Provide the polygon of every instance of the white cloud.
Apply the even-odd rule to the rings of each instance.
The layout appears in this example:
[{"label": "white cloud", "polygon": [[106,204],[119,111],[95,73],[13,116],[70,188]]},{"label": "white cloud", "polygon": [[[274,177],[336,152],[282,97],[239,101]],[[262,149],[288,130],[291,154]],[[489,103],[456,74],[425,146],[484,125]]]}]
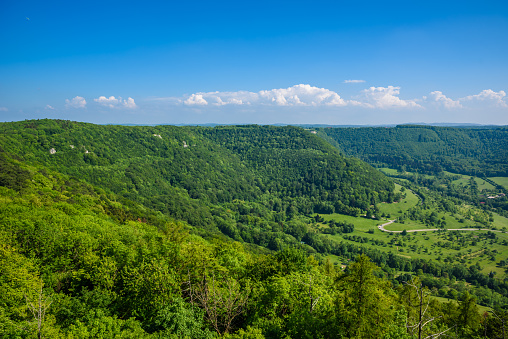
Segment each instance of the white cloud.
[{"label": "white cloud", "polygon": [[461,108],[463,107],[459,101],[452,100],[452,99],[447,97],[440,91],[435,91],[431,92],[428,98],[424,97],[424,99],[428,99],[432,102],[443,106],[448,109]]},{"label": "white cloud", "polygon": [[104,96],[100,96],[100,97],[93,100],[96,102],[97,102],[102,105],[105,106],[112,108],[116,107],[118,104],[119,102],[120,101],[113,96],[109,96],[111,97],[107,98]]},{"label": "white cloud", "polygon": [[77,96],[70,100],[68,99],[66,99],[66,107],[69,108],[85,108],[87,103],[85,99],[84,98],[80,96]]},{"label": "white cloud", "polygon": [[113,95],[108,98],[104,96],[100,96],[99,98],[94,99],[94,101],[104,106],[111,108],[123,108],[121,107],[132,109],[137,108],[137,104],[136,106],[134,99],[130,97],[126,100],[123,100],[122,97],[115,98]]},{"label": "white cloud", "polygon": [[371,87],[368,89],[363,90],[361,95],[359,96],[361,105],[371,108],[379,108],[383,109],[400,107],[403,108],[410,108],[414,107],[421,108],[422,106],[417,103],[416,104],[416,100],[404,100],[399,98],[398,96],[400,93],[400,87],[389,86],[387,87]]},{"label": "white cloud", "polygon": [[124,107],[132,109],[137,108],[137,104],[136,106],[135,102],[133,98],[130,97],[126,100],[124,100]]},{"label": "white cloud", "polygon": [[365,80],[344,80],[343,84],[344,83],[346,84],[355,83],[365,83]]},{"label": "white cloud", "polygon": [[345,106],[346,103],[337,93],[327,89],[315,87],[308,85],[300,84],[284,89],[273,89],[269,91],[259,91],[260,97],[268,100],[278,105],[285,106],[292,106],[296,105],[305,106],[319,106],[323,105],[330,106]]},{"label": "white cloud", "polygon": [[53,108],[52,106],[48,104],[48,105],[45,106],[45,108],[50,110],[54,110],[54,106]]},{"label": "white cloud", "polygon": [[245,91],[239,91],[235,92],[219,92],[203,93],[208,101],[217,106],[230,105],[250,105],[259,101],[259,94],[257,93]]},{"label": "white cloud", "polygon": [[199,94],[199,93],[197,94],[193,94],[186,100],[183,102],[187,105],[208,105],[208,103],[203,97],[203,95],[206,95],[206,93]]},{"label": "white cloud", "polygon": [[464,98],[458,99],[461,101],[466,101],[479,103],[480,102],[485,102],[489,105],[495,106],[502,107],[506,108],[508,105],[506,101],[506,93],[503,91],[496,92],[490,89],[484,90],[476,95],[471,95]]},{"label": "white cloud", "polygon": [[[227,92],[199,92],[179,98],[174,97],[168,98],[156,98],[151,100],[166,101],[173,105],[181,105],[206,108],[233,106],[241,106],[248,109],[261,111],[265,108],[276,107],[285,107],[299,109],[314,107],[325,109],[345,107],[352,109],[383,110],[393,109],[414,110],[426,109],[428,115],[435,111],[443,113],[439,108],[453,111],[457,114],[462,113],[469,109],[484,109],[488,107],[500,107],[504,109],[508,106],[508,100],[505,91],[495,92],[491,90],[484,90],[478,94],[459,99],[448,98],[442,91],[433,91],[429,94],[420,98],[404,99],[400,98],[401,88],[397,86],[371,87],[361,90],[358,95],[345,100],[337,93],[329,89],[312,86],[308,84],[300,84],[286,88],[279,88],[268,90],[262,90],[258,92],[243,91]],[[295,110],[295,112],[302,112],[302,110]]]},{"label": "white cloud", "polygon": [[8,112],[6,111],[8,111],[8,108],[4,107],[0,107],[0,111]]},{"label": "white cloud", "polygon": [[309,85],[301,84],[286,88],[267,90],[263,90],[257,93],[245,91],[231,92],[219,92],[197,93],[193,94],[183,101],[185,105],[207,105],[209,104],[217,106],[230,105],[250,105],[254,104],[280,106],[319,106],[323,105],[330,106],[345,106],[346,102],[336,93],[327,89],[315,87]]}]

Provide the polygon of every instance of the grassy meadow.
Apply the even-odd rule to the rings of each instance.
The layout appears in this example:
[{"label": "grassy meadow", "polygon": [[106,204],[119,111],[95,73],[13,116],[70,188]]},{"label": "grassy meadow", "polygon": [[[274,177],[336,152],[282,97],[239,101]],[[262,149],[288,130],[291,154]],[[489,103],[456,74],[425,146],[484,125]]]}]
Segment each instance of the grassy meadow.
[{"label": "grassy meadow", "polygon": [[[469,265],[479,263],[484,273],[494,272],[499,277],[508,277],[504,267],[498,267],[499,261],[508,259],[508,233],[484,231],[438,231],[410,232],[406,235],[380,231],[378,226],[387,222],[387,220],[379,220],[336,214],[320,214],[324,221],[316,224],[316,229],[321,230],[328,227],[326,223],[331,220],[355,224],[355,232],[344,234],[326,235],[338,242],[345,242],[393,253],[409,258],[416,258],[431,259],[443,262],[458,263]],[[390,219],[395,219],[410,208],[416,206],[419,202],[419,197],[409,190],[405,190],[405,198],[397,203],[382,203],[377,206],[381,213],[390,213]],[[439,218],[446,218],[446,229],[479,228],[478,224],[471,220],[463,218],[460,214],[445,213],[436,211]],[[387,230],[400,231],[406,230],[435,229],[435,226],[429,226],[422,223],[407,219],[402,223],[395,222],[385,227]],[[492,224],[493,228],[500,230],[504,227],[508,228],[508,219],[495,214]],[[341,258],[329,256],[331,261],[335,263],[343,262]],[[459,210],[466,211],[470,207],[463,205]],[[397,185],[396,190],[400,192],[401,186]],[[364,238],[362,242],[358,242],[358,237]],[[352,239],[356,236],[356,241]]]},{"label": "grassy meadow", "polygon": [[[479,192],[486,191],[494,191],[495,187],[491,184],[483,179],[482,178],[474,177],[475,182],[478,186],[478,190]],[[460,179],[457,179],[453,181],[452,182],[453,185],[459,185],[468,186],[471,177],[469,176],[462,175]]]},{"label": "grassy meadow", "polygon": [[497,184],[502,186],[506,189],[508,189],[508,177],[490,177],[492,178],[488,178],[493,181]]},{"label": "grassy meadow", "polygon": [[[449,298],[435,296],[431,296],[431,298],[436,300],[440,302],[441,303],[449,303],[449,302],[458,304],[457,303],[457,301]],[[478,305],[477,306],[479,313],[483,315],[486,312],[492,311],[492,308],[486,306]]]}]

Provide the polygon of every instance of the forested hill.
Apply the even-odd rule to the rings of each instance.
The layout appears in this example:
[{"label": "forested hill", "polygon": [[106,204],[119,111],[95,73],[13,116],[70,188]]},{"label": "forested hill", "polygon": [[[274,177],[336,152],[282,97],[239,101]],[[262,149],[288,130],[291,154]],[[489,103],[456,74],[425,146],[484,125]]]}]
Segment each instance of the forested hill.
[{"label": "forested hill", "polygon": [[[284,223],[298,215],[316,212],[339,212],[358,216],[379,201],[393,201],[393,183],[368,165],[358,160],[341,156],[336,149],[304,129],[292,127],[256,126],[200,127],[98,125],[56,120],[36,120],[0,124],[0,145],[3,151],[10,153],[29,163],[38,163],[65,174],[88,182],[198,227],[220,230],[234,238],[255,242],[264,245],[283,231]],[[256,217],[242,219],[242,215]],[[259,237],[251,235],[257,230]],[[260,217],[264,223],[257,222]]]},{"label": "forested hill", "polygon": [[443,170],[462,174],[482,176],[508,176],[508,127],[490,128],[457,128],[447,127],[402,125],[392,128],[377,127],[351,128],[321,128],[317,129],[319,135],[330,142],[335,144],[347,155],[357,157],[371,163],[401,170],[413,171],[417,170],[424,173],[437,173]]},{"label": "forested hill", "polygon": [[[205,239],[189,233],[189,228],[182,223],[145,209],[137,203],[122,204],[118,196],[38,165],[31,166],[2,152],[0,156],[1,175],[0,182],[0,338],[152,338],[233,339],[258,338],[388,338],[411,339],[423,317],[414,306],[418,300],[419,277],[412,278],[411,284],[394,288],[384,274],[365,256],[360,256],[344,273],[330,262],[320,263],[313,257],[294,247],[269,254],[256,253],[247,245],[220,237]],[[425,315],[432,318],[425,327],[425,333],[432,334],[453,329],[459,338],[498,337],[507,315],[480,317],[474,298],[465,291],[460,304],[454,301],[444,304],[430,298],[428,289],[423,288]]]},{"label": "forested hill", "polygon": [[[483,300],[503,306],[507,283],[481,273],[478,266],[452,265],[398,255],[344,241],[337,242],[313,228],[320,215],[305,215],[310,212],[373,213],[379,221],[378,201],[401,198],[401,193],[394,194],[392,182],[367,164],[355,159],[342,157],[336,149],[306,130],[293,127],[245,126],[208,128],[163,126],[149,127],[101,126],[65,121],[44,120],[0,124],[0,338],[9,338],[305,338],[415,338],[418,332],[435,337],[442,333],[453,333],[456,338],[501,337],[508,315],[502,308],[481,317],[474,298],[468,291],[484,291]],[[430,290],[422,285],[425,280],[428,287],[446,282],[464,293],[443,304],[430,296]],[[333,234],[354,232],[354,224],[328,221]],[[349,265],[344,271],[323,256],[331,252]],[[391,236],[390,247],[410,241]],[[490,244],[496,241],[496,234],[488,232]],[[377,239],[379,248],[387,246],[384,240]],[[363,252],[383,267],[378,268]],[[369,240],[355,235],[353,239]]]}]

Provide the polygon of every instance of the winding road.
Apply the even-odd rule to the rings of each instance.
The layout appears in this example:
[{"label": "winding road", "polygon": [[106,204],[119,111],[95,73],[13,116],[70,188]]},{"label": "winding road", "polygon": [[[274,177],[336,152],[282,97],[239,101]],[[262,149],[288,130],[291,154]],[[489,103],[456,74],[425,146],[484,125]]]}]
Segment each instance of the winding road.
[{"label": "winding road", "polygon": [[[433,229],[422,229],[410,230],[406,230],[407,233],[414,232],[439,231],[437,230],[456,231],[483,231],[502,232],[498,230],[475,228],[451,229],[441,229],[435,228]],[[404,231],[394,231],[385,229],[384,227],[389,225],[395,222],[397,220],[393,219],[395,220],[389,220],[388,222],[378,226],[378,229],[384,232],[395,233],[401,233]]]}]

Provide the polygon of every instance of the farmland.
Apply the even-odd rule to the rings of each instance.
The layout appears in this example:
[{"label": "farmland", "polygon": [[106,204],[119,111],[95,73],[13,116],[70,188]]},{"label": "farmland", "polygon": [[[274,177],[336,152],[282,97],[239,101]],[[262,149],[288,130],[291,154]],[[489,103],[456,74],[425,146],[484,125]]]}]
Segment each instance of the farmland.
[{"label": "farmland", "polygon": [[437,231],[432,231],[435,227],[418,221],[407,219],[402,223],[397,221],[385,227],[386,230],[397,231],[424,230],[428,227],[429,231],[417,232],[408,232],[407,234],[383,232],[376,227],[389,220],[396,219],[412,208],[417,208],[420,200],[416,194],[409,190],[404,190],[401,185],[397,185],[396,190],[400,192],[401,188],[405,192],[404,197],[401,201],[392,203],[380,203],[378,207],[381,214],[390,215],[382,220],[368,219],[364,217],[356,217],[338,214],[321,214],[323,222],[315,224],[316,230],[324,231],[330,221],[351,223],[355,225],[353,233],[328,235],[334,241],[360,245],[368,248],[377,249],[408,258],[430,259],[447,263],[461,263],[467,265],[479,264],[483,273],[495,272],[496,276],[501,278],[508,277],[504,268],[499,265],[499,261],[508,258],[508,233],[504,232],[508,225],[508,218],[495,214],[492,222],[489,227],[498,232],[485,230],[479,231],[446,231],[450,229],[457,229],[478,228],[478,222],[463,217],[475,210],[472,206],[465,205],[461,207],[462,214],[458,213],[444,212],[436,208],[429,211],[436,213],[438,219],[445,221],[446,226]]}]

